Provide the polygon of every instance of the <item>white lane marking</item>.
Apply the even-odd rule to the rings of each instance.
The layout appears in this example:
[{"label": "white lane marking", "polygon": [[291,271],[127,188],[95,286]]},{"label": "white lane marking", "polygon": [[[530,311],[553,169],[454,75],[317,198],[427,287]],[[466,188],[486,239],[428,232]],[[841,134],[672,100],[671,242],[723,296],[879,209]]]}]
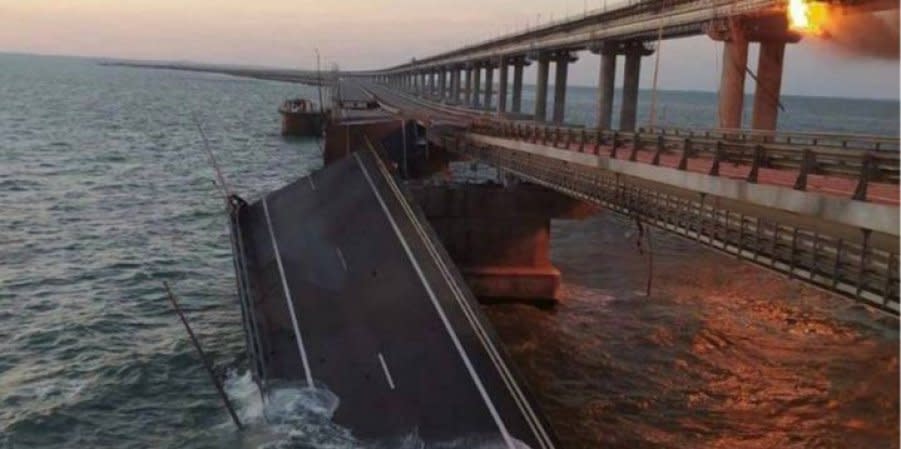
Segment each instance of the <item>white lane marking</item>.
[{"label": "white lane marking", "polygon": [[[501,373],[502,378],[521,411],[526,414],[527,421],[540,443],[544,447],[553,447],[554,445],[522,391],[505,364],[479,321],[474,315],[469,303],[464,297],[457,282],[450,273],[416,216],[407,204],[401,200],[400,204],[412,222],[417,232],[439,269],[455,295],[456,300],[497,368]],[[388,184],[394,194],[399,198],[403,197],[396,185],[389,180]],[[379,168],[385,177],[390,176],[380,163]]]},{"label": "white lane marking", "polygon": [[499,430],[505,442],[508,449],[516,449],[515,444],[493,403],[467,354],[461,344],[435,294],[428,282],[421,268],[383,199],[373,182],[358,153],[352,153],[369,185],[387,218],[428,295],[455,347],[460,355],[465,365]]},{"label": "white lane marking", "polygon": [[341,250],[339,247],[336,247],[336,253],[344,270],[344,271],[348,271],[348,268],[345,259]]},{"label": "white lane marking", "polygon": [[314,190],[315,192],[316,188],[315,183],[314,183],[312,175],[309,175],[307,178],[312,190]]},{"label": "white lane marking", "polygon": [[287,283],[278,245],[276,237],[274,233],[265,195],[262,200],[263,208],[272,244],[275,254],[280,277],[291,318],[296,341],[299,351],[305,373],[306,380],[309,387],[314,387],[309,364],[306,353],[293,304],[293,299]]},{"label": "white lane marking", "polygon": [[386,378],[389,386],[391,390],[395,390],[395,385],[392,377],[382,354],[378,353],[377,355]]}]

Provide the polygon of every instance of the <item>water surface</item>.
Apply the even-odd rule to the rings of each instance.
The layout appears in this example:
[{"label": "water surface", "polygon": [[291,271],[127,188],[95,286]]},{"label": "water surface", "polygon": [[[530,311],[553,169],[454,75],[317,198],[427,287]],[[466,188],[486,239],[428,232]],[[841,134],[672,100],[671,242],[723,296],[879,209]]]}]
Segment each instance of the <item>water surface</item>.
[{"label": "water surface", "polygon": [[[326,412],[297,391],[287,390],[267,426],[246,368],[225,215],[196,124],[204,127],[231,188],[251,200],[321,166],[319,148],[315,140],[285,141],[278,134],[277,104],[290,96],[318,97],[312,88],[208,74],[98,66],[85,59],[0,55],[0,416],[0,448],[145,448],[356,447],[354,438],[328,421]],[[648,261],[635,250],[630,224],[605,215],[581,222],[554,222],[553,258],[564,273],[565,301],[553,311],[513,305],[489,307],[488,312],[565,442],[572,447],[868,447],[898,447],[897,321],[686,242],[654,233],[655,273],[652,297],[642,295]],[[857,132],[896,133],[898,104],[790,97],[782,124],[797,129],[835,128]],[[228,387],[252,431],[236,435],[163,294],[161,280],[170,280],[219,372],[227,373]],[[669,123],[708,126],[713,113],[711,93],[662,93]],[[591,120],[594,89],[571,89],[569,117]],[[397,443],[398,447],[415,447],[415,438]]]}]

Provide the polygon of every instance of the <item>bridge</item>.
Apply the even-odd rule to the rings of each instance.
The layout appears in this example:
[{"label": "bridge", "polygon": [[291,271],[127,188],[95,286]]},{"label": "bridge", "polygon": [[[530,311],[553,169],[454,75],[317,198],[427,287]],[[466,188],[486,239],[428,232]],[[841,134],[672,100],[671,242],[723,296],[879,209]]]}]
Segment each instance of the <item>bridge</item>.
[{"label": "bridge", "polygon": [[[599,11],[380,70],[314,76],[308,73],[200,69],[234,75],[331,85],[333,96],[323,155],[327,168],[249,203],[234,197],[230,217],[239,295],[253,373],[264,392],[286,381],[330,390],[342,399],[334,420],[362,438],[379,442],[413,433],[429,444],[466,441],[507,447],[556,448],[556,438],[479,311],[477,302],[500,298],[555,300],[561,274],[547,258],[551,218],[580,218],[603,209],[847,297],[897,316],[899,310],[899,137],[777,131],[784,46],[803,37],[789,26],[784,2],[772,0],[641,2],[609,11]],[[708,129],[679,129],[637,125],[638,74],[642,57],[653,53],[655,41],[700,33],[724,42],[717,122]],[[586,50],[600,55],[598,120],[591,127],[566,122],[567,66]],[[748,52],[749,42],[761,43],[751,129],[741,129]],[[497,169],[497,181],[475,185],[445,174],[460,161],[480,161]],[[613,127],[612,96],[617,55],[625,55],[624,100],[617,127]],[[536,100],[532,112],[522,110],[523,71],[537,61]],[[840,7],[874,9],[893,7],[882,1],[835,2]],[[549,65],[555,63],[553,109],[548,117]]]},{"label": "bridge", "polygon": [[899,154],[897,138],[828,134],[782,133],[729,130],[640,129],[633,132],[548,125],[532,121],[509,120],[475,110],[442,104],[382,85],[364,82],[362,86],[390,112],[413,118],[429,130],[429,144],[495,165],[519,178],[644,221],[697,242],[894,313],[898,313],[898,178]]},{"label": "bridge", "polygon": [[[643,220],[700,243],[893,312],[898,312],[898,210],[899,146],[898,137],[787,132],[777,131],[784,49],[804,36],[790,24],[786,2],[773,0],[712,1],[708,0],[678,0],[670,2],[640,2],[619,8],[593,12],[376,71],[346,74],[393,113],[415,119],[427,129],[429,144],[496,165],[519,178]],[[695,130],[637,126],[638,79],[642,57],[652,54],[660,40],[701,34],[723,42],[717,121],[709,129]],[[599,54],[597,121],[592,128],[568,123],[565,115],[568,65],[587,52]],[[613,95],[618,54],[625,57],[622,106],[617,128],[613,128]],[[534,110],[522,110],[523,72],[533,62],[537,62]],[[756,83],[750,129],[741,129],[745,79],[750,74]],[[897,3],[878,1],[832,2],[831,8],[868,11],[897,8]],[[756,74],[747,64],[749,43],[760,43]],[[554,63],[553,110],[548,114],[549,66]]]},{"label": "bridge", "polygon": [[[789,25],[786,0],[672,0],[668,1],[640,1],[619,8],[594,12],[424,58],[415,58],[409,63],[365,74],[374,79],[442,101],[505,114],[522,115],[523,70],[532,62],[537,62],[535,108],[528,113],[537,121],[546,122],[550,63],[555,65],[552,122],[564,123],[568,66],[586,51],[600,55],[597,129],[611,128],[617,56],[624,56],[623,97],[618,129],[625,131],[634,130],[636,123],[639,77],[642,57],[651,55],[660,40],[703,34],[724,44],[719,100],[718,128],[741,128],[746,75],[750,74],[756,83],[752,117],[752,129],[773,131],[777,124],[785,45],[802,39],[801,33]],[[897,2],[881,0],[830,1],[837,10],[844,8],[868,11],[899,8]],[[749,43],[759,43],[760,49],[756,73],[748,67]],[[498,73],[498,93],[494,93],[494,72]],[[512,86],[508,85],[511,68],[513,73]]]}]

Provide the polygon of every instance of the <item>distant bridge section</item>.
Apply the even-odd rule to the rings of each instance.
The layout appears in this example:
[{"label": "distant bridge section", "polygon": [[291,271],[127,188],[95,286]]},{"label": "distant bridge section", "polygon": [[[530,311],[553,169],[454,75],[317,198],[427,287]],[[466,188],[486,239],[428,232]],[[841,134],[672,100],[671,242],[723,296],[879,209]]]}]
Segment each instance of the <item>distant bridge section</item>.
[{"label": "distant bridge section", "polygon": [[708,130],[640,129],[633,132],[566,127],[504,119],[479,111],[438,103],[379,84],[365,83],[365,88],[396,114],[416,118],[427,126],[430,144],[492,164],[515,176],[626,215],[722,251],[895,313],[899,311],[898,270],[899,217],[898,212],[899,138],[829,134],[777,133],[731,130]]},{"label": "distant bridge section", "polygon": [[[623,92],[618,130],[631,132],[636,128],[639,78],[642,57],[650,55],[657,49],[654,43],[664,39],[705,34],[723,44],[717,128],[741,128],[746,76],[754,77],[755,89],[751,126],[755,130],[773,131],[777,128],[785,45],[800,41],[801,34],[789,26],[785,0],[651,0],[638,2],[614,9],[594,12],[438,54],[381,70],[354,73],[446,103],[494,112],[498,115],[564,124],[568,67],[585,50],[600,55],[597,129],[611,129],[613,124],[613,102],[618,55],[624,58]],[[828,1],[835,8],[843,8],[842,13],[899,8],[897,1],[876,0]],[[537,66],[534,111],[522,111],[523,72],[533,61]],[[748,66],[749,43],[760,44],[757,69]],[[549,108],[549,90],[551,75],[553,79],[553,107]]]}]

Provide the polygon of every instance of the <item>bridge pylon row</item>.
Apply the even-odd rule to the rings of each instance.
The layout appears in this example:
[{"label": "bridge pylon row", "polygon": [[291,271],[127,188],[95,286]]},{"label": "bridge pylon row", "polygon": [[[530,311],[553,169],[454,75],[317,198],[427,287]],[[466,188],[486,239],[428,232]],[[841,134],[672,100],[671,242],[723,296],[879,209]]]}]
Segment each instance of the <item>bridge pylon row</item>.
[{"label": "bridge pylon row", "polygon": [[[456,57],[452,63],[429,62],[421,64],[414,62],[399,69],[375,75],[376,80],[432,100],[489,112],[515,119],[528,119],[541,123],[565,124],[566,100],[569,66],[578,60],[579,52],[586,50],[600,56],[596,128],[614,129],[614,101],[618,56],[624,56],[621,102],[616,129],[633,132],[638,124],[639,84],[642,58],[653,54],[656,49],[654,38],[644,36],[630,38],[610,38],[585,42],[573,47],[523,50],[487,57],[475,51],[471,59]],[[784,14],[759,17],[741,16],[714,19],[697,24],[696,34],[704,33],[712,39],[723,43],[717,122],[715,127],[729,129],[742,128],[745,81],[749,73],[756,83],[751,128],[770,132],[777,128],[785,45],[799,41],[801,36],[790,28]],[[533,62],[535,67],[532,111],[523,110],[524,72]],[[756,73],[748,67],[749,43],[759,43],[760,49]],[[553,106],[549,108],[549,95],[553,95]],[[662,27],[657,38],[664,36]],[[551,64],[554,68],[552,79]]]}]

